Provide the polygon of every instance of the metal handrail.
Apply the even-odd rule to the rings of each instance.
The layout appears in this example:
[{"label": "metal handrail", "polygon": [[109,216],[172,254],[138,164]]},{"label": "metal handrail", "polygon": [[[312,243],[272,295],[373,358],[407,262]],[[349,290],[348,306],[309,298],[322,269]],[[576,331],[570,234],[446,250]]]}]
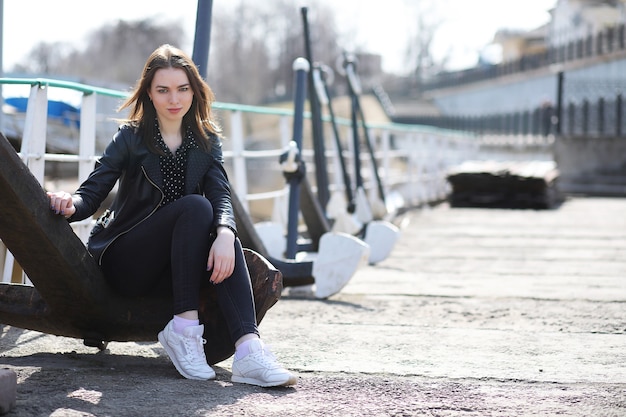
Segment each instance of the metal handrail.
[{"label": "metal handrail", "polygon": [[[78,183],[82,182],[93,169],[93,162],[97,156],[95,147],[97,114],[96,107],[96,96],[103,96],[121,99],[128,97],[129,92],[91,86],[75,82],[43,78],[0,78],[0,85],[19,84],[31,86],[24,126],[20,156],[36,178],[43,184],[44,180],[44,165],[46,161],[75,162],[79,165]],[[374,155],[381,160],[379,171],[383,171],[382,177],[388,181],[385,186],[401,194],[406,208],[445,199],[449,190],[445,176],[447,167],[470,157],[475,149],[475,142],[472,136],[452,131],[423,126],[388,123],[366,123],[374,137],[380,137]],[[294,115],[293,109],[213,102],[214,109],[230,113],[230,131],[228,136],[232,149],[224,149],[224,158],[232,163],[233,176],[228,172],[237,195],[243,198],[244,206],[248,209],[248,202],[271,199],[278,207],[286,202],[287,186],[272,190],[260,190],[254,193],[248,192],[247,162],[259,158],[276,158],[284,152],[284,148],[291,139],[286,125]],[[46,152],[47,111],[48,93],[49,88],[58,88],[75,91],[82,94],[80,109],[79,150],[77,154],[59,154]],[[243,113],[279,118],[280,142],[281,146],[276,149],[262,150],[245,149],[246,136],[244,130]],[[0,282],[10,282],[14,270],[13,257],[0,240]],[[71,224],[80,238],[86,241],[91,227],[90,220]],[[342,191],[346,186],[337,179],[328,186],[333,191]],[[337,159],[333,148],[327,150],[329,166]],[[347,127],[351,124],[350,120],[335,117],[336,124]],[[310,158],[312,149],[303,149],[303,158]],[[365,189],[375,189],[371,177],[365,185]],[[401,147],[391,147],[392,137]],[[304,118],[311,118],[310,112],[304,112]],[[323,120],[329,126],[330,119],[324,116]],[[28,283],[27,277],[23,276],[23,282]],[[282,211],[275,208],[275,214]]]}]

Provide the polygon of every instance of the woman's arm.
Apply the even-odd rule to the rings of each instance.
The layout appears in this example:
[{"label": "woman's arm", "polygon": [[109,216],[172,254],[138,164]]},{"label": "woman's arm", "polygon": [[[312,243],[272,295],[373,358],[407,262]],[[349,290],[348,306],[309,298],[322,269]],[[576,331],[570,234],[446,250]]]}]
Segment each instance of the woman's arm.
[{"label": "woman's arm", "polygon": [[203,192],[206,198],[211,202],[214,212],[214,223],[215,227],[223,226],[230,229],[236,236],[237,230],[231,196],[231,189],[227,174],[223,165],[223,158],[221,142],[216,137],[212,148],[211,155],[215,161],[205,174],[203,182]]},{"label": "woman's arm", "polygon": [[61,191],[48,193],[52,211],[67,218],[69,222],[82,220],[94,214],[111,191],[122,172],[129,155],[127,142],[124,138],[124,131],[120,129],[114,136],[102,155],[95,164],[95,168],[80,186],[74,195]]}]

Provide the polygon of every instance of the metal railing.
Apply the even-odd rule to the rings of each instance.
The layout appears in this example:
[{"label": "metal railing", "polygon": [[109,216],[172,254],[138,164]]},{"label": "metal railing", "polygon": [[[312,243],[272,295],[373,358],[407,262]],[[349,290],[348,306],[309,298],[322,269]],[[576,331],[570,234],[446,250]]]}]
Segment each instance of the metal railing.
[{"label": "metal railing", "polygon": [[[78,184],[87,178],[99,153],[96,149],[97,121],[102,119],[96,105],[98,97],[127,98],[127,92],[89,86],[78,83],[48,79],[0,78],[0,85],[18,84],[28,86],[30,90],[19,152],[20,157],[40,183],[46,189],[46,164],[57,163],[78,165],[74,183]],[[224,154],[226,169],[234,189],[253,220],[282,220],[280,215],[286,211],[287,188],[278,161],[290,139],[293,110],[215,102],[214,109],[224,124]],[[401,198],[395,198],[396,208],[405,209],[444,200],[450,191],[445,175],[450,167],[475,156],[477,149],[477,139],[471,135],[428,127],[386,123],[367,123],[373,141],[374,154],[386,194],[393,193]],[[51,153],[46,151],[48,118],[48,91],[51,87],[81,93],[79,122],[74,129],[78,129],[78,151],[74,153]],[[1,283],[30,283],[15,261],[10,253],[0,240],[0,259]],[[336,151],[332,145],[326,150],[331,192],[344,192],[345,186],[339,173],[339,162]],[[346,144],[344,155],[350,168],[354,167],[352,153],[350,120],[338,118],[337,122]],[[307,163],[307,175],[311,175],[311,185],[315,168],[311,163],[313,152],[310,139],[305,137],[303,144],[303,157]],[[85,243],[93,222],[93,218],[71,224],[74,230]],[[376,190],[374,176],[363,172],[364,185],[367,190]],[[324,118],[326,139],[333,138],[329,118]],[[371,154],[362,154],[363,167],[370,168]],[[310,114],[304,115],[310,123]]]},{"label": "metal railing", "polygon": [[560,136],[565,137],[602,138],[623,138],[626,134],[626,108],[622,94],[618,93],[612,97],[600,97],[596,100],[584,98],[579,101],[569,101],[563,105],[559,115],[559,109],[551,105],[542,106],[529,111],[523,111],[477,116],[431,116],[401,117],[394,119],[400,123],[412,123],[426,125],[446,129],[469,132],[481,137],[487,135],[514,136],[527,135],[538,137]]}]

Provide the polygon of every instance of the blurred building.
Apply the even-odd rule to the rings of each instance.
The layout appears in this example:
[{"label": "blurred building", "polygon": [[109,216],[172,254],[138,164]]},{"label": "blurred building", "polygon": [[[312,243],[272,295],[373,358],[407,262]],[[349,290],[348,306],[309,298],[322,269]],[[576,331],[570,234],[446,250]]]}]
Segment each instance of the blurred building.
[{"label": "blurred building", "polygon": [[[426,108],[430,116],[437,114],[445,116],[472,116],[515,111],[527,111],[557,101],[557,73],[565,71],[569,80],[579,80],[576,88],[569,88],[568,99],[581,101],[584,97],[596,99],[606,94],[621,92],[626,68],[626,37],[624,25],[626,21],[626,0],[558,0],[554,8],[550,11],[551,19],[547,24],[529,31],[501,29],[494,36],[492,44],[485,47],[491,53],[482,55],[475,66],[459,71],[441,72],[424,82],[396,82],[393,88],[385,89],[393,108],[400,109],[396,117],[408,122]],[[583,78],[589,85],[581,85]],[[404,84],[403,90],[397,87]]]}]

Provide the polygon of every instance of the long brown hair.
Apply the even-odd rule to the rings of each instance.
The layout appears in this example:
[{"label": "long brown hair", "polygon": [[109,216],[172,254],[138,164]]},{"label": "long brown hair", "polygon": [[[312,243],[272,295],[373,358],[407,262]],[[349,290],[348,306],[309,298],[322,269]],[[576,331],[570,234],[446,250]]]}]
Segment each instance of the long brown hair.
[{"label": "long brown hair", "polygon": [[211,147],[211,139],[215,139],[220,136],[221,130],[213,118],[212,107],[214,100],[214,95],[208,84],[202,79],[196,66],[190,57],[181,50],[169,44],[163,44],[149,56],[144,66],[141,77],[137,82],[133,92],[120,106],[118,112],[130,107],[130,113],[126,122],[136,127],[143,136],[143,141],[152,152],[161,153],[154,144],[156,111],[149,97],[148,93],[157,70],[164,68],[175,68],[184,70],[187,75],[189,82],[194,94],[190,110],[183,116],[182,131],[183,136],[186,126],[190,126],[200,147],[208,151]]}]

